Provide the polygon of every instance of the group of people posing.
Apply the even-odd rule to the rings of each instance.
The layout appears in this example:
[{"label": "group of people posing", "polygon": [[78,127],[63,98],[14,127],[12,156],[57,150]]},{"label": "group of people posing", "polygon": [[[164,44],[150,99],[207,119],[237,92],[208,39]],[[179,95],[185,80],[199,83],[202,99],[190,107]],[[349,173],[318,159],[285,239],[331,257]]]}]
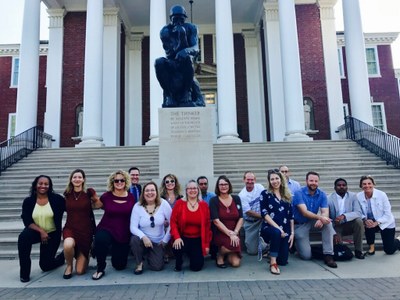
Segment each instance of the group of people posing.
[{"label": "group of people posing", "polygon": [[[86,187],[86,176],[84,170],[76,169],[71,173],[63,196],[54,192],[51,177],[44,175],[37,176],[32,183],[30,194],[23,202],[21,217],[25,226],[18,239],[18,247],[20,266],[20,281],[26,282],[30,281],[32,244],[40,243],[39,266],[45,272],[66,264],[63,279],[69,279],[75,274],[85,274],[91,254],[97,261],[97,270],[92,276],[92,280],[100,280],[105,274],[107,255],[111,255],[111,264],[115,270],[126,269],[129,253],[133,254],[135,263],[134,274],[139,275],[143,273],[144,267],[156,271],[162,270],[171,257],[175,258],[175,271],[182,271],[184,254],[188,257],[190,271],[200,271],[204,265],[204,257],[211,254],[218,268],[239,267],[241,262],[241,230],[243,226],[246,251],[253,256],[257,254],[260,261],[268,249],[269,269],[272,274],[280,275],[279,266],[288,264],[289,250],[294,244],[301,259],[311,259],[310,231],[316,230],[321,231],[325,263],[330,267],[337,267],[333,257],[333,245],[340,242],[343,235],[353,234],[356,257],[360,259],[375,253],[374,243],[375,233],[380,230],[385,253],[391,254],[400,248],[400,241],[395,238],[395,223],[386,194],[374,188],[375,182],[371,176],[361,176],[360,185],[363,191],[357,194],[348,192],[346,179],[339,178],[334,182],[335,192],[328,196],[318,188],[319,174],[315,172],[307,172],[305,187],[290,178],[288,166],[281,166],[280,169],[268,170],[268,189],[257,183],[254,172],[245,172],[243,178],[245,186],[237,196],[232,194],[232,184],[226,176],[219,176],[215,185],[215,193],[208,192],[208,181],[205,175],[190,181],[185,185],[185,195],[181,195],[181,188],[177,177],[171,173],[163,177],[159,188],[152,180],[141,186],[139,182],[140,170],[134,166],[127,172],[120,170],[113,173],[108,178],[107,191],[99,197],[94,189]],[[104,214],[96,227],[93,209],[103,208]],[[364,232],[370,249],[363,253],[363,237]],[[56,255],[63,235],[63,251]],[[68,215],[63,229],[61,224],[65,211]]]}]

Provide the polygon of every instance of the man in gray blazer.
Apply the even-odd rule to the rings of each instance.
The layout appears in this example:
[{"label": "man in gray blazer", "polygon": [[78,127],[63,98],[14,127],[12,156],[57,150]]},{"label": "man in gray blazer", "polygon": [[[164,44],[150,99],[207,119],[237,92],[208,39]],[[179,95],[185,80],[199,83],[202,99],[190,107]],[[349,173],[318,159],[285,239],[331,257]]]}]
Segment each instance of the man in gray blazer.
[{"label": "man in gray blazer", "polygon": [[328,196],[329,215],[333,222],[332,221],[336,233],[334,237],[334,243],[340,243],[343,236],[352,234],[355,248],[355,257],[359,259],[364,259],[363,248],[363,236],[365,231],[362,219],[362,211],[358,200],[356,194],[348,191],[347,181],[342,178],[335,179],[334,186],[335,192]]}]

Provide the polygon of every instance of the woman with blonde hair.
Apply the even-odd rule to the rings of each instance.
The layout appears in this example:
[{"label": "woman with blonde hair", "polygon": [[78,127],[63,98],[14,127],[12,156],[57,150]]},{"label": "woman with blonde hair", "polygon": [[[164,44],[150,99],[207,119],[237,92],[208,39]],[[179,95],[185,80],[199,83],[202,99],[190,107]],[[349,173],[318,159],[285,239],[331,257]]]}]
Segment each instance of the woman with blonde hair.
[{"label": "woman with blonde hair", "polygon": [[85,274],[89,261],[89,254],[91,247],[96,226],[95,220],[92,208],[100,208],[102,204],[93,188],[86,189],[86,176],[84,171],[80,169],[76,169],[70,174],[67,186],[64,193],[66,204],[67,219],[63,231],[63,247],[67,266],[64,273],[63,278],[68,279],[72,278],[73,264],[73,259],[76,259],[75,269],[77,274]]},{"label": "woman with blonde hair", "polygon": [[289,248],[292,247],[294,239],[294,223],[290,191],[287,186],[284,176],[277,170],[268,170],[268,191],[264,190],[260,196],[260,210],[263,221],[260,233],[261,238],[266,242],[270,244],[270,272],[275,275],[280,275],[280,270],[278,265],[286,265],[288,261]]},{"label": "woman with blonde hair", "polygon": [[178,178],[173,174],[169,174],[165,175],[161,183],[160,192],[160,197],[166,200],[167,200],[172,208],[175,204],[176,200],[183,198],[181,194],[181,187],[179,183]]},{"label": "woman with blonde hair", "polygon": [[92,279],[97,280],[101,279],[105,274],[106,262],[106,257],[111,246],[111,262],[113,267],[117,270],[122,270],[126,268],[129,251],[130,229],[130,219],[132,210],[135,203],[135,199],[133,195],[128,192],[129,188],[129,174],[121,169],[109,175],[107,186],[107,192],[103,194],[100,198],[104,212],[103,216],[97,227],[95,237],[95,250],[97,261],[97,271],[93,274]]},{"label": "woman with blonde hair", "polygon": [[170,232],[169,227],[165,230],[164,222],[170,219],[172,209],[166,200],[160,198],[157,185],[153,182],[149,182],[144,185],[139,203],[134,206],[131,217],[130,230],[132,234],[130,242],[130,246],[135,260],[136,266],[133,274],[138,275],[143,274],[143,266],[146,255],[148,265],[151,270],[158,271],[162,270],[164,266],[164,248],[170,239]]}]

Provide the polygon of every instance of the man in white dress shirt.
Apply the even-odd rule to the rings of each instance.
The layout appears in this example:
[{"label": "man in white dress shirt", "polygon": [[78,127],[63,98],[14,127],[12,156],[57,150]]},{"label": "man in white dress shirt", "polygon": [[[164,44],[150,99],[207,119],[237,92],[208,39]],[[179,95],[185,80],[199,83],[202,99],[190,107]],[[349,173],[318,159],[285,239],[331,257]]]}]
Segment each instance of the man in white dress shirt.
[{"label": "man in white dress shirt", "polygon": [[334,237],[334,243],[340,243],[343,236],[352,234],[355,248],[355,257],[359,259],[364,259],[363,248],[364,225],[362,218],[362,211],[356,194],[348,191],[347,181],[342,178],[335,179],[334,186],[335,192],[328,196],[329,215],[332,221],[336,233]]}]

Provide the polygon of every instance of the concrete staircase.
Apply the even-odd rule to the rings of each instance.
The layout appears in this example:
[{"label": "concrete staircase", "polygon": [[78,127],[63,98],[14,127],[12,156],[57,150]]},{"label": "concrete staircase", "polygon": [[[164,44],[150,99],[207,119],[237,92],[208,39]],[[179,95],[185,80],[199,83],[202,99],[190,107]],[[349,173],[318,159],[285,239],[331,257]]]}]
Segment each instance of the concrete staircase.
[{"label": "concrete staircase", "polygon": [[[243,186],[242,179],[244,171],[251,170],[257,175],[257,182],[266,186],[267,177],[266,170],[279,167],[282,163],[288,165],[292,173],[293,178],[304,184],[306,171],[313,170],[319,172],[321,176],[320,187],[329,194],[333,191],[333,181],[340,176],[348,180],[350,191],[359,192],[358,183],[361,175],[374,175],[378,188],[386,192],[390,199],[396,219],[400,220],[400,196],[397,182],[400,174],[400,170],[386,165],[383,161],[351,141],[316,141],[312,142],[294,142],[226,144],[214,145],[214,169],[215,177],[224,174],[230,178],[234,187],[234,193],[238,193]],[[118,169],[126,170],[131,166],[138,166],[141,170],[141,183],[164,176],[166,174],[158,174],[158,147],[137,147],[77,148],[41,149],[33,153],[1,174],[0,183],[0,259],[17,259],[17,237],[23,226],[20,216],[22,201],[28,194],[32,180],[39,174],[49,175],[53,180],[55,192],[62,193],[67,183],[69,173],[76,168],[81,168],[86,171],[88,187],[94,187],[99,194],[105,191],[108,175]],[[100,219],[102,214],[101,210],[95,212],[96,219]],[[32,255],[37,255],[39,247],[34,247]],[[175,174],[179,177],[185,177],[185,174]],[[209,186],[212,191],[215,186]]]}]

